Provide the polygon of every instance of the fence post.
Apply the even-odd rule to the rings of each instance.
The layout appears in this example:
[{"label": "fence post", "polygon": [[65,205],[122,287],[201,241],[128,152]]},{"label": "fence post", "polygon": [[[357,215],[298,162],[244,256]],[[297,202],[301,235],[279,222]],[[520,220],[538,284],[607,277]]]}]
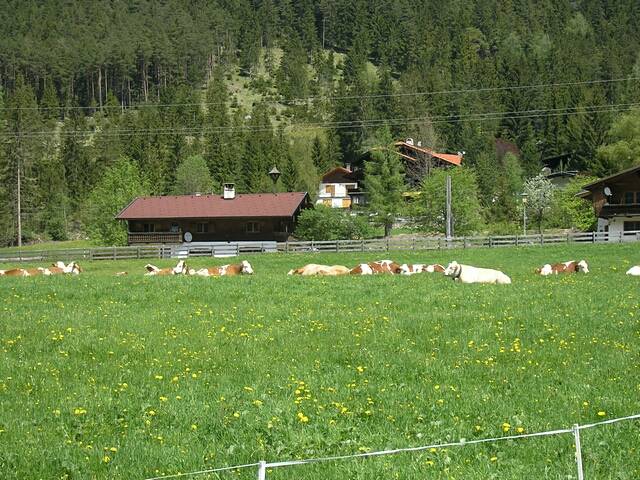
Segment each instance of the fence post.
[{"label": "fence post", "polygon": [[93,261],[93,249],[89,249],[89,260],[92,261]]},{"label": "fence post", "polygon": [[592,232],[592,243],[595,243],[596,239],[596,232],[594,232],[596,231]]},{"label": "fence post", "polygon": [[466,249],[467,247],[467,240],[466,236],[463,236],[463,248]]},{"label": "fence post", "polygon": [[493,247],[493,239],[490,235],[489,240],[489,246],[490,248]]},{"label": "fence post", "polygon": [[266,480],[266,463],[265,461],[261,461],[259,462],[258,471],[258,480]]},{"label": "fence post", "polygon": [[515,236],[515,245],[516,247],[519,246],[519,239],[517,233]]},{"label": "fence post", "polygon": [[336,252],[340,252],[339,251],[340,240],[336,240]]},{"label": "fence post", "polygon": [[386,251],[389,251],[390,247],[390,237],[387,237],[386,240]]},{"label": "fence post", "polygon": [[577,466],[578,480],[584,480],[584,476],[582,463],[582,459],[580,439],[580,432],[578,424],[574,424],[572,429],[574,434],[575,444],[575,450],[576,448],[575,457]]},{"label": "fence post", "polygon": [[111,247],[113,248],[113,260],[116,260],[117,256],[116,258],[116,248],[115,246]]},{"label": "fence post", "polygon": [[364,238],[362,239],[361,240],[361,251],[364,252],[365,250],[365,242]]},{"label": "fence post", "polygon": [[288,253],[289,253],[289,242],[287,239],[285,242],[285,252]]}]

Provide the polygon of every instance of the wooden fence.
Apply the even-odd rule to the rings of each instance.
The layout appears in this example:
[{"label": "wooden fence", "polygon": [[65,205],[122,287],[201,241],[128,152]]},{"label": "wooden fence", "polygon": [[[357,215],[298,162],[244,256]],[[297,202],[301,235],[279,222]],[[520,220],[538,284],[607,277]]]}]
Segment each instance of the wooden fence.
[{"label": "wooden fence", "polygon": [[56,261],[107,260],[141,259],[148,258],[179,258],[203,256],[211,257],[236,256],[242,254],[277,252],[284,253],[333,252],[373,252],[433,250],[455,248],[494,248],[518,246],[541,246],[568,243],[619,243],[640,241],[640,231],[618,233],[594,232],[580,233],[497,236],[483,236],[455,237],[448,239],[441,237],[407,237],[364,240],[310,241],[272,242],[228,243],[208,246],[204,245],[187,246],[183,245],[145,245],[122,247],[108,247],[84,249],[46,250],[14,250],[0,253],[0,262]]}]

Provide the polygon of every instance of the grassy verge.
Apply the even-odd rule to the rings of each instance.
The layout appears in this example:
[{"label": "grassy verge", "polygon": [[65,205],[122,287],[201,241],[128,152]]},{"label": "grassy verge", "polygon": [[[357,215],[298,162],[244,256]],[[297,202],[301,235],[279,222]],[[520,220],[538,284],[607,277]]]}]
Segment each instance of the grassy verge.
[{"label": "grassy verge", "polygon": [[[640,412],[640,336],[638,279],[623,275],[630,264],[640,264],[638,246],[624,244],[391,254],[396,261],[445,262],[452,260],[503,269],[515,282],[508,286],[459,285],[439,275],[317,278],[286,277],[288,269],[308,262],[352,264],[381,257],[358,254],[248,256],[257,274],[248,278],[143,277],[144,260],[84,264],[85,273],[77,277],[4,278],[0,279],[0,474],[1,478],[139,478],[255,462],[334,455],[547,430]],[[268,479],[419,478],[565,478],[575,474],[572,437],[564,436],[455,448],[371,459],[292,467],[269,472]],[[591,478],[639,478],[636,423],[609,426],[583,432],[585,473]],[[532,269],[545,262],[582,258],[589,260],[592,274],[543,278],[534,275]],[[204,478],[255,478],[255,469]],[[193,266],[223,263],[218,259],[193,259]],[[120,269],[131,272],[127,277],[113,277]]]}]

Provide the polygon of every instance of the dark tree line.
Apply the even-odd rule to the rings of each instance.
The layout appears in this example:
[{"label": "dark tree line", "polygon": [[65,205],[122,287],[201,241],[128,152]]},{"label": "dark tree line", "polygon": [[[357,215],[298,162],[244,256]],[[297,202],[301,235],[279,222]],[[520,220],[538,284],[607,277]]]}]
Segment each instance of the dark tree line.
[{"label": "dark tree line", "polygon": [[[233,180],[241,191],[261,191],[271,187],[266,172],[276,163],[283,172],[280,188],[315,190],[318,174],[340,162],[362,165],[363,153],[390,131],[394,138],[412,137],[440,151],[466,151],[465,164],[475,168],[480,198],[490,219],[507,220],[514,216],[513,191],[519,180],[539,173],[543,158],[570,152],[574,168],[604,174],[617,169],[617,163],[597,161],[597,149],[609,141],[612,124],[631,104],[638,103],[640,88],[640,4],[635,0],[532,1],[524,0],[451,1],[365,0],[198,0],[75,2],[52,0],[44,2],[4,0],[0,15],[0,219],[2,243],[16,242],[18,179],[20,184],[23,236],[63,237],[82,226],[86,198],[106,171],[123,156],[136,163],[155,195],[172,191],[178,166],[191,155],[204,157],[215,185]],[[516,157],[505,157],[496,147],[496,140],[511,145]],[[243,99],[238,82],[251,98]]]}]

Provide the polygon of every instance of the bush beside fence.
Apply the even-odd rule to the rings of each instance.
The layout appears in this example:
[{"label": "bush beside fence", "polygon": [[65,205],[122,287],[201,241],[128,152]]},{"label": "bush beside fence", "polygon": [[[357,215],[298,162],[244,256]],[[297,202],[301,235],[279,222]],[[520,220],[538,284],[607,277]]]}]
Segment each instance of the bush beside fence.
[{"label": "bush beside fence", "polygon": [[119,247],[109,247],[35,251],[37,250],[13,251],[5,253],[0,252],[0,262],[20,262],[50,260],[80,261],[140,259],[149,258],[180,258],[202,256],[214,257],[219,256],[233,256],[242,254],[279,252],[285,253],[332,252],[376,252],[399,251],[418,251],[457,248],[491,248],[521,246],[541,246],[566,243],[619,243],[640,241],[640,231],[610,233],[606,232],[591,232],[581,233],[520,235],[500,236],[438,237],[391,237],[380,239],[356,240],[314,241],[265,242],[214,242],[210,244],[190,245],[150,245]]}]

